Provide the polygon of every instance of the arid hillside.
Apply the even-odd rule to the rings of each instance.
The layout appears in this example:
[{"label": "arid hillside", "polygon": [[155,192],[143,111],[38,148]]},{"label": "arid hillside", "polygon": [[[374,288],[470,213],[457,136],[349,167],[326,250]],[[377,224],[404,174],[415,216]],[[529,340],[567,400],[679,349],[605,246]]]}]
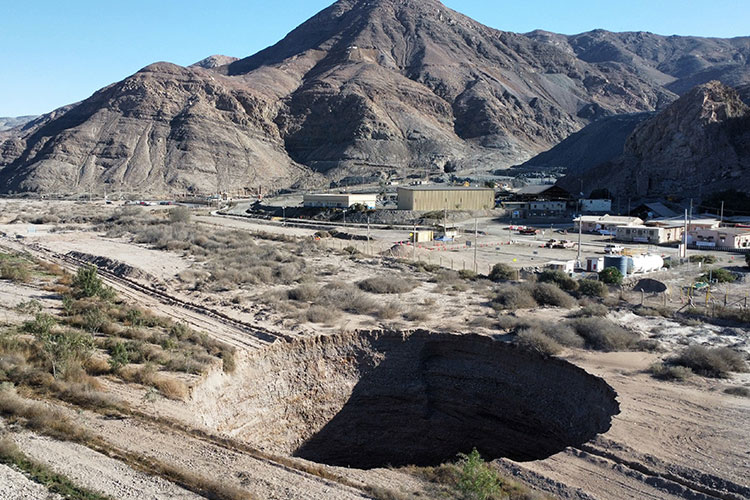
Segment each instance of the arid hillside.
[{"label": "arid hillside", "polygon": [[89,99],[0,134],[0,185],[4,191],[76,192],[107,189],[156,193],[214,192],[218,189],[249,190],[320,184],[352,175],[381,176],[406,173],[413,169],[438,171],[468,167],[490,170],[517,164],[553,146],[591,122],[608,115],[663,109],[690,86],[718,78],[734,85],[747,84],[748,38],[721,40],[596,31],[570,37],[537,31],[526,35],[494,30],[447,8],[436,0],[340,0],[297,28],[277,44],[242,60],[215,55],[187,68],[159,62],[95,93]]}]

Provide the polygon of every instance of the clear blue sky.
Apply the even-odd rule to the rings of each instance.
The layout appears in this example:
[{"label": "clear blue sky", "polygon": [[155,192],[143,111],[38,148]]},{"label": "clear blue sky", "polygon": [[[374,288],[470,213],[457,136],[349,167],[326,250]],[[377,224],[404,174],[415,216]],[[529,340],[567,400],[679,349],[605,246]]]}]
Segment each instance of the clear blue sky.
[{"label": "clear blue sky", "polygon": [[[95,90],[126,77],[152,62],[164,60],[187,66],[213,53],[244,57],[276,42],[296,26],[330,4],[334,0],[288,0],[284,1],[236,0],[125,0],[121,1],[83,0],[0,0],[0,117],[43,113],[90,96]],[[750,0],[630,0],[623,2],[608,0],[444,0],[444,4],[494,28],[508,31],[527,32],[536,28],[570,34],[601,28],[613,31],[649,31],[653,33],[726,37],[750,35]]]}]

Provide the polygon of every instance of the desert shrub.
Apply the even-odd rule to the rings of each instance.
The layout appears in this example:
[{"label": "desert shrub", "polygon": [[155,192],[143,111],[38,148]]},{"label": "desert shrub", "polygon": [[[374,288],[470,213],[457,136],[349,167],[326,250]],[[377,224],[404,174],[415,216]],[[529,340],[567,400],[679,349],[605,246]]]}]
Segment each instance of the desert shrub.
[{"label": "desert shrub", "polygon": [[736,396],[745,397],[750,397],[750,388],[742,386],[732,386],[724,389],[724,393]]},{"label": "desert shrub", "polygon": [[718,306],[713,308],[712,315],[717,318],[734,322],[744,324],[750,323],[750,308],[724,307]]},{"label": "desert shrub", "polygon": [[578,282],[578,293],[583,296],[594,297],[598,297],[602,298],[607,296],[609,291],[606,285],[600,281],[592,280],[582,280]]},{"label": "desert shrub", "polygon": [[410,309],[403,314],[404,319],[408,321],[416,322],[420,322],[427,321],[430,317],[429,313],[422,309],[414,308],[416,309]]},{"label": "desert shrub", "polygon": [[53,377],[63,376],[67,377],[70,371],[81,366],[90,356],[94,346],[93,338],[90,334],[73,330],[42,329],[34,332],[35,337],[44,358],[51,367]]},{"label": "desert shrub", "polygon": [[158,374],[153,374],[148,381],[148,382],[166,397],[175,400],[183,400],[188,396],[189,390],[187,385],[184,381],[171,377]]},{"label": "desert shrub", "polygon": [[648,306],[638,305],[632,308],[634,314],[645,317],[672,317],[674,313],[671,309],[660,306]]},{"label": "desert shrub", "polygon": [[289,299],[302,302],[311,302],[315,301],[318,297],[320,293],[320,289],[316,286],[311,284],[304,284],[294,288],[287,291],[287,295]]},{"label": "desert shrub", "polygon": [[573,318],[578,317],[602,317],[606,316],[609,312],[609,308],[602,304],[592,303],[594,304],[587,304],[580,309],[569,315],[569,317]]},{"label": "desert shrub", "polygon": [[491,281],[495,282],[508,281],[513,279],[516,275],[516,271],[510,266],[506,264],[502,263],[496,263],[492,268],[488,277]]},{"label": "desert shrub", "polygon": [[94,376],[104,375],[111,372],[111,367],[107,359],[100,357],[96,357],[92,356],[83,363],[83,366],[87,373]]},{"label": "desert shrub", "polygon": [[496,327],[496,322],[492,319],[488,317],[484,316],[479,316],[472,319],[469,323],[470,326],[480,328],[492,329]]},{"label": "desert shrub", "polygon": [[370,293],[383,294],[397,294],[410,292],[416,287],[415,283],[406,279],[394,276],[390,277],[376,276],[361,281],[357,284],[359,288]]},{"label": "desert shrub", "polygon": [[694,263],[712,264],[716,263],[718,259],[713,255],[691,255],[689,258],[689,262]]},{"label": "desert shrub", "polygon": [[338,310],[319,305],[312,305],[305,313],[306,320],[315,323],[331,323],[340,317],[340,314]]},{"label": "desert shrub", "polygon": [[500,330],[513,330],[517,328],[521,322],[518,318],[512,315],[507,315],[503,314],[503,315],[498,316],[497,320],[495,323],[496,328]]},{"label": "desert shrub", "polygon": [[556,285],[552,283],[536,283],[528,286],[531,294],[536,302],[541,306],[550,306],[567,308],[571,308],[575,305],[575,301],[569,294],[562,290]]},{"label": "desert shrub", "polygon": [[589,318],[581,318],[570,320],[568,323],[575,331],[580,336],[584,339],[586,347],[597,350],[606,351],[615,351],[628,350],[637,346],[639,340],[639,336],[627,330],[604,318],[598,317],[593,317]]},{"label": "desert shrub", "polygon": [[114,296],[114,292],[102,282],[98,275],[97,267],[92,265],[87,265],[78,269],[76,274],[73,279],[71,284],[75,291],[75,297],[80,298],[85,297],[89,298],[94,297],[99,297],[106,300],[110,300]]},{"label": "desert shrub", "polygon": [[541,329],[542,333],[562,346],[579,348],[584,347],[585,343],[584,339],[569,325],[557,322],[544,322],[535,326]]},{"label": "desert shrub", "polygon": [[458,274],[459,278],[466,280],[475,280],[478,278],[478,274],[475,271],[467,269],[465,269],[458,271]]},{"label": "desert shrub", "polygon": [[109,349],[109,353],[110,357],[109,362],[112,370],[117,371],[130,363],[130,355],[124,342],[114,342]]},{"label": "desert shrub", "polygon": [[737,277],[730,271],[726,269],[720,268],[715,268],[700,276],[699,281],[707,282],[712,281],[716,281],[720,283],[730,283],[736,281]]},{"label": "desert shrub", "polygon": [[541,330],[534,328],[526,328],[519,331],[516,338],[517,344],[524,348],[541,354],[547,356],[551,356],[559,353],[562,349],[561,345],[553,339],[544,334]]},{"label": "desert shrub", "polygon": [[402,308],[400,303],[396,300],[392,300],[387,302],[381,306],[378,310],[376,314],[379,319],[392,319],[400,315]]},{"label": "desert shrub", "polygon": [[186,223],[190,222],[191,216],[191,212],[189,208],[183,206],[179,206],[169,210],[168,218],[171,223]]},{"label": "desert shrub", "polygon": [[685,380],[693,375],[692,369],[682,366],[678,366],[661,363],[655,363],[650,366],[648,370],[651,375],[655,378],[665,380],[675,380],[680,381]]},{"label": "desert shrub", "polygon": [[513,310],[520,309],[527,309],[537,307],[537,302],[527,288],[509,284],[499,287],[491,301],[494,308],[499,309]]},{"label": "desert shrub", "polygon": [[19,283],[26,283],[31,281],[31,271],[26,263],[17,261],[13,262],[4,260],[0,262],[0,279],[4,279]]},{"label": "desert shrub", "polygon": [[619,269],[612,267],[607,267],[599,273],[599,281],[608,284],[618,285],[622,284],[623,276]]},{"label": "desert shrub", "polygon": [[334,282],[326,285],[321,289],[321,295],[316,302],[321,305],[337,308],[341,310],[355,314],[369,314],[373,312],[377,309],[377,303],[369,295],[350,284]]},{"label": "desert shrub", "polygon": [[705,377],[720,378],[725,378],[729,376],[730,372],[747,372],[747,364],[742,355],[738,352],[726,347],[716,347],[712,348],[703,346],[694,345],[686,348],[676,356],[668,361],[671,364],[689,368],[694,372]]},{"label": "desert shrub", "polygon": [[546,270],[538,274],[537,281],[543,283],[552,283],[558,286],[559,288],[568,292],[574,292],[578,287],[577,282],[565,273],[558,270]]}]

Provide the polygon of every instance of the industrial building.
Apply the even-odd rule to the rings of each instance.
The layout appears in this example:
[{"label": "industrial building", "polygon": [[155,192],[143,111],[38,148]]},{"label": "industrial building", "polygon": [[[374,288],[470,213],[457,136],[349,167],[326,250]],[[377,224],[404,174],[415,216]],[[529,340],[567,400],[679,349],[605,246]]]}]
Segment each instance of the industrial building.
[{"label": "industrial building", "polygon": [[486,210],[495,208],[495,189],[479,187],[424,185],[420,186],[402,187],[398,188],[398,209],[403,210],[425,211],[448,210]]},{"label": "industrial building", "polygon": [[612,200],[608,199],[581,199],[580,202],[581,203],[580,208],[582,213],[593,214],[606,214],[612,211]]},{"label": "industrial building", "polygon": [[696,229],[688,232],[688,244],[698,246],[696,247],[740,250],[750,250],[750,229],[746,228],[719,228],[715,229]]},{"label": "industrial building", "polygon": [[335,194],[303,194],[303,206],[309,208],[348,208],[354,205],[362,205],[368,208],[372,209],[376,208],[377,194],[358,194],[339,193]]},{"label": "industrial building", "polygon": [[579,225],[582,225],[582,232],[591,233],[605,231],[614,234],[618,227],[625,226],[642,225],[644,221],[636,217],[603,215],[605,216],[590,215],[592,216],[580,216],[574,220],[575,226],[575,230],[579,231]]},{"label": "industrial building", "polygon": [[630,226],[620,226],[616,228],[616,240],[624,242],[636,242],[654,244],[660,244],[678,242],[682,240],[684,232],[684,226],[680,225],[666,226],[656,226],[632,225]]}]

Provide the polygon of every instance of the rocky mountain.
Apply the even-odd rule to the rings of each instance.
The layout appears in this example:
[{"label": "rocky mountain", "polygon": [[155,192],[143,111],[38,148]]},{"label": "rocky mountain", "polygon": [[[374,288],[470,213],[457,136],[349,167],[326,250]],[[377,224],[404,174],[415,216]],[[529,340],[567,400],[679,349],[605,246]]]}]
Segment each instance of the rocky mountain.
[{"label": "rocky mountain", "polygon": [[659,110],[675,100],[683,82],[701,79],[713,70],[741,82],[746,75],[747,39],[717,40],[599,32],[568,37],[540,32],[525,35],[493,30],[443,6],[438,0],[340,0],[291,32],[281,42],[240,61],[215,55],[187,68],[165,63],[154,64],[61,113],[57,113],[0,140],[0,186],[7,190],[72,191],[98,188],[158,192],[201,192],[310,185],[353,175],[372,176],[451,168],[494,169],[514,165],[550,148],[593,121],[611,115]]},{"label": "rocky mountain", "polygon": [[750,107],[743,103],[737,91],[716,81],[696,87],[664,110],[635,127],[625,142],[622,155],[575,175],[567,176],[558,183],[570,189],[577,189],[583,179],[585,192],[606,187],[617,196],[654,197],[689,195],[699,196],[726,189],[750,190]]},{"label": "rocky mountain", "polygon": [[592,168],[622,155],[626,141],[638,125],[653,116],[653,112],[636,113],[617,115],[601,118],[573,134],[551,149],[536,156],[521,165],[523,167],[564,169],[568,175],[576,175],[585,173]]},{"label": "rocky mountain", "polygon": [[15,128],[20,127],[28,123],[38,117],[31,115],[28,116],[12,117],[0,117],[0,132],[6,131]]}]

